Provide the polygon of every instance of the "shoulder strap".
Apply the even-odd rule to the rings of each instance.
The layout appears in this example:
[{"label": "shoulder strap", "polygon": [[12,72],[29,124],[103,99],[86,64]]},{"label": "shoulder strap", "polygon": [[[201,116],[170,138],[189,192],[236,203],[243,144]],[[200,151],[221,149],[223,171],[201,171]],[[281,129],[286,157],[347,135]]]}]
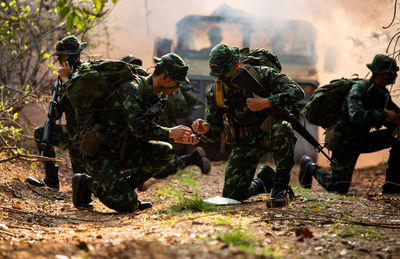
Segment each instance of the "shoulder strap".
[{"label": "shoulder strap", "polygon": [[215,97],[216,105],[221,108],[227,108],[223,101],[224,97],[224,86],[222,81],[220,80],[216,80],[215,85],[214,93]]}]

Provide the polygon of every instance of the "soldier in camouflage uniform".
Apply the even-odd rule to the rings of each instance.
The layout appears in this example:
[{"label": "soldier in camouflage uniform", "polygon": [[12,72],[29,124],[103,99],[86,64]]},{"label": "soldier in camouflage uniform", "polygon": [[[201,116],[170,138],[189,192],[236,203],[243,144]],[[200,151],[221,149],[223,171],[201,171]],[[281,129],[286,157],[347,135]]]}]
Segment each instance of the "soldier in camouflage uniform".
[{"label": "soldier in camouflage uniform", "polygon": [[[232,144],[232,151],[229,157],[225,173],[225,181],[222,196],[239,200],[244,200],[253,195],[273,190],[270,198],[267,202],[267,207],[281,207],[288,203],[288,195],[291,168],[294,164],[294,150],[296,139],[289,123],[281,119],[269,116],[269,107],[280,106],[293,107],[296,102],[304,98],[304,92],[298,84],[286,75],[280,73],[272,68],[264,66],[249,66],[255,73],[263,87],[272,95],[268,98],[262,98],[241,87],[232,84],[230,80],[240,68],[238,48],[219,44],[212,49],[209,57],[210,75],[215,76],[217,81],[207,93],[206,114],[205,120],[199,119],[192,123],[193,131],[203,134],[201,140],[207,142],[217,141],[223,132],[221,142],[226,137]],[[268,152],[272,152],[276,166],[276,173],[269,166],[264,166],[257,175],[257,179],[253,179],[259,159]],[[268,120],[269,126],[261,126]],[[226,127],[224,132],[224,123]]]},{"label": "soldier in camouflage uniform", "polygon": [[[85,173],[84,164],[82,160],[82,154],[79,149],[79,141],[77,141],[77,131],[75,119],[75,112],[68,99],[63,94],[64,89],[61,84],[58,95],[61,96],[57,102],[56,108],[57,112],[57,119],[61,119],[62,113],[65,113],[67,125],[56,125],[51,133],[50,146],[46,152],[46,156],[51,157],[55,157],[55,151],[53,145],[64,149],[68,149],[70,157],[73,173]],[[67,64],[73,66],[73,70],[77,70],[81,64],[80,59],[80,52],[86,47],[86,43],[80,43],[75,36],[67,36],[57,43],[56,47],[56,51],[53,55],[57,56],[60,65],[73,56],[75,60],[73,64]],[[26,178],[26,182],[32,185],[41,187],[46,186],[54,189],[59,190],[58,167],[53,161],[44,162],[45,172],[45,179],[40,180],[30,177]],[[44,126],[38,126],[34,132],[34,138],[40,154],[41,148],[40,142],[41,143],[44,131]]]},{"label": "soldier in camouflage uniform", "polygon": [[[84,174],[75,174],[72,181],[74,207],[88,209],[92,208],[91,201],[91,193],[98,197],[100,201],[108,207],[119,212],[130,212],[136,209],[143,209],[151,207],[151,203],[139,202],[135,190],[138,186],[161,171],[174,157],[174,150],[169,142],[173,142],[185,144],[192,143],[196,145],[196,141],[191,138],[192,132],[190,128],[182,125],[170,128],[160,126],[154,122],[152,118],[146,116],[151,107],[161,102],[159,95],[163,94],[168,95],[178,89],[180,84],[188,81],[186,76],[188,67],[180,57],[174,54],[167,54],[160,58],[155,58],[156,67],[153,73],[147,77],[136,77],[119,85],[107,99],[101,112],[93,113],[94,127],[83,135],[81,147],[87,145],[84,141],[87,133],[95,139],[87,143],[91,145],[99,144],[97,150],[91,155],[85,154],[85,162],[88,175]],[[127,180],[120,172],[135,168],[139,168]],[[74,80],[64,81],[68,90],[74,84]],[[72,79],[76,78],[73,74]]]},{"label": "soldier in camouflage uniform", "polygon": [[[324,171],[307,156],[303,156],[299,176],[299,181],[304,188],[311,188],[312,180],[312,175],[328,192],[337,192],[343,194],[348,192],[351,182],[353,171],[360,153],[366,153],[375,152],[383,149],[390,148],[390,153],[386,175],[386,180],[382,188],[382,193],[400,193],[400,142],[392,137],[393,130],[400,122],[400,115],[399,111],[391,110],[386,108],[387,98],[391,98],[386,86],[394,83],[399,69],[394,59],[385,55],[379,54],[374,57],[372,64],[367,64],[367,66],[372,72],[372,77],[352,86],[344,102],[341,116],[336,120],[332,129],[327,131],[327,139],[328,145],[333,146],[332,155],[335,164],[331,164],[332,173],[330,174]],[[371,131],[372,128],[380,129],[383,125],[387,128]]]},{"label": "soldier in camouflage uniform", "polygon": [[[164,112],[162,112],[157,120],[158,124],[165,127],[173,127],[178,125],[177,120],[179,118],[184,118],[189,116],[193,113],[195,105],[197,101],[197,96],[194,89],[189,85],[185,84],[182,85],[166,98],[166,104],[164,108]],[[192,165],[198,166],[203,174],[208,174],[211,169],[211,163],[206,157],[205,151],[200,147],[198,147],[190,154],[183,155],[170,162],[161,172],[154,176],[157,179],[165,178],[176,173],[180,170]],[[132,55],[122,57],[122,61],[132,64],[140,75],[144,76],[148,76],[148,73],[141,67],[142,61]],[[148,188],[143,185],[139,186],[139,190],[144,190]],[[124,174],[129,175],[135,172],[133,171],[129,171]]]},{"label": "soldier in camouflage uniform", "polygon": [[[163,126],[172,127],[177,125],[177,119],[181,118],[185,118],[189,116],[193,113],[195,105],[197,101],[197,94],[191,85],[182,85],[179,89],[170,95],[168,95],[165,110],[160,116],[158,123]],[[209,160],[206,156],[205,150],[201,147],[197,147],[192,153],[183,155],[173,161],[161,172],[154,177],[158,179],[164,178],[177,173],[179,169],[183,169],[190,165],[194,165],[198,166],[203,174],[208,174],[211,169],[211,164]]]}]

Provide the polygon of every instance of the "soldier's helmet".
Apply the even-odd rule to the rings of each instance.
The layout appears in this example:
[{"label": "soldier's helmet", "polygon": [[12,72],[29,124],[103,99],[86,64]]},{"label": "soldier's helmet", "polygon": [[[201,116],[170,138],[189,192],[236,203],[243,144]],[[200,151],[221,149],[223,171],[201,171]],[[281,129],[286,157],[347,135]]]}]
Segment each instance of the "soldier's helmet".
[{"label": "soldier's helmet", "polygon": [[70,35],[70,36],[65,37],[61,40],[57,42],[56,47],[56,52],[52,55],[59,55],[63,54],[70,55],[78,54],[86,47],[87,43],[85,42],[80,42],[74,35]]},{"label": "soldier's helmet", "polygon": [[239,49],[236,47],[230,47],[224,44],[219,44],[214,46],[211,51],[209,57],[210,76],[220,76],[225,74],[229,72],[234,67],[235,67],[239,60]]},{"label": "soldier's helmet", "polygon": [[383,73],[396,73],[399,71],[399,67],[397,66],[396,61],[392,58],[388,56],[381,54],[377,54],[374,58],[371,64],[369,64],[365,65],[374,73],[378,73],[376,74]]},{"label": "soldier's helmet", "polygon": [[125,61],[124,62],[136,65],[142,66],[142,60],[135,57],[131,53],[131,55],[126,56],[121,59],[121,61]]},{"label": "soldier's helmet", "polygon": [[188,69],[189,67],[188,66],[181,57],[176,54],[172,53],[167,53],[169,54],[164,55],[160,58],[156,57],[154,57],[154,61],[166,74],[168,76],[174,80],[178,81],[181,84],[185,84],[189,83],[189,80],[187,76]]}]

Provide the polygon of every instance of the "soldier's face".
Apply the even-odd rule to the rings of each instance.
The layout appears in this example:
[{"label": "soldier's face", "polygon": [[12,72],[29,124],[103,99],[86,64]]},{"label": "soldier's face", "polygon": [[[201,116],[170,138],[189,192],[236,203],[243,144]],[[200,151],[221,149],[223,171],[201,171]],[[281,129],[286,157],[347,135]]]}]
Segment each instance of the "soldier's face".
[{"label": "soldier's face", "polygon": [[397,77],[397,73],[380,73],[382,74],[377,74],[376,83],[382,85],[389,85],[394,83]]},{"label": "soldier's face", "polygon": [[60,65],[65,62],[68,61],[69,57],[69,55],[63,54],[62,54],[58,56],[58,61]]}]

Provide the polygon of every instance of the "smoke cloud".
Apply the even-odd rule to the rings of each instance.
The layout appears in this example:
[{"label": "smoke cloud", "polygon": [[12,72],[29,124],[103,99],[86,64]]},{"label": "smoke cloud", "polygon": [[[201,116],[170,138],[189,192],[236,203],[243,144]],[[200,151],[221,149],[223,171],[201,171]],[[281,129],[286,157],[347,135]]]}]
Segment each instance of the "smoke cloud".
[{"label": "smoke cloud", "polygon": [[[154,42],[157,37],[163,38],[176,39],[176,23],[185,16],[194,14],[199,15],[209,15],[219,6],[225,3],[233,8],[243,10],[252,16],[261,17],[271,17],[279,19],[298,19],[305,20],[313,24],[317,30],[317,48],[318,62],[317,67],[321,85],[328,83],[332,79],[351,76],[356,73],[361,77],[366,77],[369,71],[365,65],[371,62],[375,54],[385,53],[387,45],[392,35],[398,30],[394,27],[385,30],[381,27],[389,25],[392,19],[394,2],[390,0],[299,0],[295,1],[291,0],[232,0],[228,1],[218,0],[203,0],[199,1],[191,0],[120,0],[105,22],[108,28],[107,34],[99,28],[97,33],[105,36],[97,40],[98,47],[89,49],[91,55],[99,57],[118,59],[130,54],[142,59],[144,68],[153,66]],[[338,53],[335,73],[327,73],[324,69],[324,64],[328,47],[335,47]],[[388,154],[384,152],[374,156],[372,160],[376,163],[386,160]],[[372,161],[370,157],[365,156],[358,165],[368,165],[362,161]],[[399,99],[394,100],[400,105]],[[109,48],[105,47],[109,44]]]}]

